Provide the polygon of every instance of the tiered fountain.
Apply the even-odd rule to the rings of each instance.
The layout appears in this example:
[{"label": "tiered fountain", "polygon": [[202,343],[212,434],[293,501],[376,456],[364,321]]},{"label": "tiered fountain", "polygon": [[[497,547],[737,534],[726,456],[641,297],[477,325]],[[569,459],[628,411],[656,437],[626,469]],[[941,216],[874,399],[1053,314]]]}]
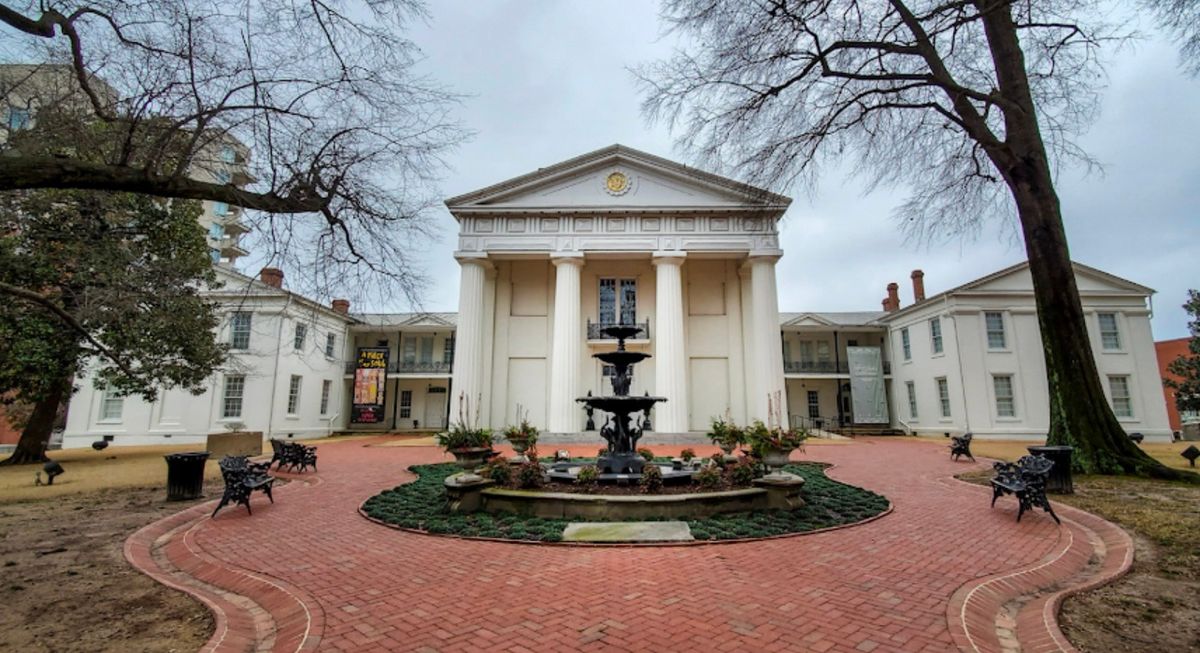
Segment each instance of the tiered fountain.
[{"label": "tiered fountain", "polygon": [[[666,401],[664,397],[644,396],[630,396],[631,370],[634,364],[652,356],[646,353],[627,351],[625,340],[642,331],[638,326],[609,326],[600,331],[605,335],[617,339],[618,345],[615,351],[596,353],[593,357],[613,366],[612,383],[614,396],[593,396],[581,397],[576,400],[592,408],[611,414],[599,431],[607,444],[605,452],[599,456],[596,462],[601,481],[628,481],[640,478],[646,461],[637,453],[637,444],[642,435],[649,411],[656,403]],[[559,480],[574,480],[580,467],[579,463],[555,463],[548,474]],[[664,480],[686,478],[693,473],[689,470],[677,470],[668,465],[661,466]]]}]

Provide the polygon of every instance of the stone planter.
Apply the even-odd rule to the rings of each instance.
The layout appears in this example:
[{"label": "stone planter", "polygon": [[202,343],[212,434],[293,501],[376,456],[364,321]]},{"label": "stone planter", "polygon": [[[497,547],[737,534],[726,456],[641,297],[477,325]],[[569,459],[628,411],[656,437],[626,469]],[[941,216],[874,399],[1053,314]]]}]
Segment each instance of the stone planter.
[{"label": "stone planter", "polygon": [[509,442],[514,451],[515,455],[511,462],[515,464],[521,464],[529,461],[525,453],[531,448],[531,442],[527,439],[510,439]]},{"label": "stone planter", "polygon": [[211,459],[218,460],[225,456],[243,456],[254,457],[263,455],[263,431],[238,431],[234,432],[208,433],[205,449],[209,452]]},{"label": "stone planter", "polygon": [[463,448],[450,450],[450,452],[455,458],[458,465],[468,473],[472,472],[486,461],[492,451],[490,448],[478,447],[476,448]]},{"label": "stone planter", "polygon": [[767,467],[771,474],[779,474],[782,468],[788,464],[793,449],[767,449],[763,451],[762,458],[763,462]]}]

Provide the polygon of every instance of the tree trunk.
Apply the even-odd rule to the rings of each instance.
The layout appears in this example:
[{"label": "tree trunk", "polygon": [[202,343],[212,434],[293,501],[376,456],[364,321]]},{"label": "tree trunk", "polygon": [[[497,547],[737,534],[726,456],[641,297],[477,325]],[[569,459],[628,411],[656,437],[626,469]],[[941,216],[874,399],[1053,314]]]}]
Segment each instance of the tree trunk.
[{"label": "tree trunk", "polygon": [[1147,455],[1129,438],[1113,413],[1104,394],[1087,330],[1052,175],[1027,77],[1024,58],[1011,13],[1011,5],[1004,0],[977,0],[1002,96],[1014,105],[1004,109],[1005,142],[987,151],[1012,191],[1022,228],[1033,283],[1049,390],[1050,422],[1047,444],[1074,446],[1073,465],[1078,473],[1133,474],[1164,478],[1200,481],[1200,476],[1170,469]]},{"label": "tree trunk", "polygon": [[13,453],[8,459],[0,461],[0,465],[10,465],[40,463],[48,460],[45,454],[59,409],[70,385],[67,379],[56,384],[41,399],[37,401]]}]

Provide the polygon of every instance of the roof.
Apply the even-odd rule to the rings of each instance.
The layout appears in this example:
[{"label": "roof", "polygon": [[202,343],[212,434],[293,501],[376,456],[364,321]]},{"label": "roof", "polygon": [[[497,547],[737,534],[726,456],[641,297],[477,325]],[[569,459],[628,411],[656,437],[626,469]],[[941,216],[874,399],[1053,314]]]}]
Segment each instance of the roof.
[{"label": "roof", "polygon": [[330,306],[323,304],[296,292],[266,284],[260,279],[252,277],[226,266],[214,266],[219,281],[223,284],[222,288],[205,290],[206,296],[224,299],[248,299],[258,297],[275,297],[290,298],[309,309],[316,311],[346,322],[353,322],[352,317],[336,311]]},{"label": "roof", "polygon": [[457,324],[457,312],[419,312],[417,313],[358,313],[351,315],[360,324],[365,326],[394,328],[407,327],[423,327],[454,328]]},{"label": "roof", "polygon": [[[969,292],[995,280],[1023,270],[1029,267],[1029,262],[1026,260],[950,289],[928,297],[924,300],[901,308],[892,312],[884,313],[881,321],[885,322],[918,308],[952,295]],[[1153,289],[1093,267],[1073,261],[1072,265],[1076,274],[1083,272],[1107,281],[1118,286],[1123,286],[1131,292],[1147,295],[1151,295],[1155,293]]]},{"label": "roof", "polygon": [[780,313],[780,322],[782,326],[797,325],[807,321],[813,321],[830,326],[848,327],[853,326],[873,326],[882,327],[878,320],[888,314],[880,311],[862,311],[858,312],[816,312]]},{"label": "roof", "polygon": [[618,160],[641,164],[712,186],[736,195],[748,205],[763,208],[785,209],[792,202],[791,198],[735,180],[691,167],[619,144],[615,144],[473,191],[447,199],[444,204],[452,210],[470,205],[477,205],[518,190],[563,177],[579,170]]}]

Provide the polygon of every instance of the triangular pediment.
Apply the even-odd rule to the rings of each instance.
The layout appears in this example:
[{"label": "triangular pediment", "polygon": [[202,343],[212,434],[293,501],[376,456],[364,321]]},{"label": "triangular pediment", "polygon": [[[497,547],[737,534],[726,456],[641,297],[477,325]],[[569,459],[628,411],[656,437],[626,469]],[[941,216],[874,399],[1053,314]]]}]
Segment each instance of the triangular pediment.
[{"label": "triangular pediment", "polygon": [[810,313],[802,313],[784,321],[783,326],[794,327],[828,327],[833,326],[833,323],[814,314]]},{"label": "triangular pediment", "polygon": [[[990,293],[1032,293],[1033,283],[1031,273],[1027,262],[1023,262],[959,287],[951,292]],[[1132,294],[1143,295],[1154,293],[1152,289],[1092,267],[1078,263],[1073,263],[1077,285],[1081,294]]]},{"label": "triangular pediment", "polygon": [[783,196],[626,147],[614,145],[469,193],[445,201],[452,212],[543,210],[563,209],[624,210],[772,210],[781,213],[792,200]]}]

